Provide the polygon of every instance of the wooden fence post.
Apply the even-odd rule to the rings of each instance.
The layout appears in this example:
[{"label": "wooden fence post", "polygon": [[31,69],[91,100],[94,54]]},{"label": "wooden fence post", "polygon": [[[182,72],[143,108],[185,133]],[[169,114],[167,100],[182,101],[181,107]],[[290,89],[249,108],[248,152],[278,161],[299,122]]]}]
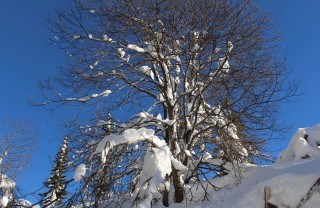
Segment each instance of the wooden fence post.
[{"label": "wooden fence post", "polygon": [[269,187],[265,187],[264,190],[265,207],[266,208],[278,208],[277,206],[268,202],[271,197],[271,189]]}]

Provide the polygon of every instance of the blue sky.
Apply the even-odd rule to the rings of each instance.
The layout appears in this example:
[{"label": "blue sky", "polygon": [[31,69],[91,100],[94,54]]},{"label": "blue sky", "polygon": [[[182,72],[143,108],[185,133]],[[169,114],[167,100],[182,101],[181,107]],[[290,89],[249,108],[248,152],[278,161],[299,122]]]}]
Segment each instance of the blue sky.
[{"label": "blue sky", "polygon": [[42,181],[50,175],[51,166],[50,159],[54,159],[56,151],[60,144],[57,138],[61,139],[61,133],[62,129],[59,120],[67,118],[59,110],[55,112],[48,112],[41,108],[31,106],[28,101],[28,97],[36,97],[39,93],[37,90],[37,81],[55,73],[58,67],[63,61],[62,56],[59,50],[53,46],[48,44],[47,40],[49,36],[46,19],[49,13],[53,11],[59,5],[57,0],[53,1],[33,0],[29,1],[15,0],[1,1],[0,12],[0,91],[1,96],[0,113],[0,119],[4,119],[7,117],[24,120],[28,121],[38,129],[39,135],[36,142],[37,146],[31,162],[16,182],[23,189],[28,193],[42,186]]},{"label": "blue sky", "polygon": [[[63,136],[60,121],[67,118],[62,109],[54,112],[49,112],[39,107],[29,106],[27,97],[36,97],[39,93],[36,86],[37,80],[44,78],[57,72],[57,67],[63,63],[62,53],[56,48],[47,42],[49,35],[45,18],[63,1],[59,0],[52,1],[34,0],[25,1],[20,0],[1,1],[0,12],[0,92],[1,97],[0,112],[0,119],[10,117],[29,121],[36,126],[40,133],[37,139],[37,147],[31,163],[17,180],[17,184],[27,192],[32,191],[40,187],[42,183],[50,174],[51,165],[49,158],[53,159],[59,145],[59,141]],[[301,1],[283,0],[258,0],[261,10],[270,11],[276,28],[280,31],[283,40],[282,49],[287,56],[288,67],[292,72],[291,80],[300,82],[301,88],[306,94],[296,98],[294,102],[283,104],[283,119],[292,124],[292,127],[288,134],[283,136],[283,140],[275,144],[276,149],[284,149],[297,128],[311,126],[320,123],[319,113],[320,105],[320,61],[319,52],[320,44],[319,40],[320,34],[320,1],[316,0]]]},{"label": "blue sky", "polygon": [[288,67],[292,72],[291,80],[300,82],[300,89],[306,93],[294,100],[296,101],[283,105],[283,119],[292,124],[292,127],[290,131],[284,138],[285,141],[281,142],[281,149],[285,148],[291,137],[293,135],[297,128],[302,127],[312,126],[320,123],[320,92],[319,94],[320,86],[320,61],[319,52],[320,44],[319,40],[320,34],[320,15],[319,11],[320,7],[320,1],[315,0],[301,1],[279,0],[258,0],[261,9],[271,12],[271,16],[276,27],[280,32],[282,40],[282,47],[287,57],[287,61]]}]

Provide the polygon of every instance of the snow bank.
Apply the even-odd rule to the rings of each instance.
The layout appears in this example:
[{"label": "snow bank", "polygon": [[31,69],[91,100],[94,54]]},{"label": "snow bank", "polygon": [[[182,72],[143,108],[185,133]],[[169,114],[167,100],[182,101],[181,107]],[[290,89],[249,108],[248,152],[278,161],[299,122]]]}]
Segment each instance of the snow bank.
[{"label": "snow bank", "polygon": [[[287,165],[258,166],[254,166],[242,169],[241,175],[242,179],[240,184],[236,185],[235,180],[232,174],[219,178],[214,179],[211,183],[215,185],[222,185],[223,188],[217,191],[208,186],[208,200],[202,200],[206,193],[196,186],[186,193],[192,195],[194,201],[192,202],[187,201],[187,206],[186,203],[169,205],[170,207],[179,208],[183,208],[187,207],[191,208],[237,208],[241,207],[252,208],[265,208],[264,191],[265,187],[269,187],[271,191],[271,197],[269,202],[281,208],[290,208],[297,207],[300,202],[305,196],[320,176],[320,158],[319,158],[286,164]],[[320,194],[316,191],[311,197],[301,208],[312,208],[319,207],[320,199]],[[203,182],[202,186],[206,187],[207,182]]]},{"label": "snow bank", "polygon": [[303,159],[310,158],[315,158],[320,156],[320,148],[319,150],[320,142],[320,125],[317,125],[312,127],[306,128],[299,128],[293,137],[287,148],[287,149],[280,153],[280,154],[276,162],[278,164],[282,164]]},{"label": "snow bank", "polygon": [[[250,168],[242,180],[242,182],[239,186],[235,187],[223,197],[225,201],[221,200],[220,201],[220,207],[226,207],[235,208],[240,207],[255,208],[264,207],[264,188],[269,187],[271,191],[271,198],[269,202],[280,207],[296,207],[312,186],[320,176],[320,168],[315,165],[320,162],[319,157],[317,160],[311,161],[306,161],[306,163],[302,163],[292,164],[288,166],[276,166],[254,167]],[[215,197],[216,198],[211,200],[220,200]]]},{"label": "snow bank", "polygon": [[[237,208],[241,207],[252,208],[265,208],[264,189],[268,187],[271,191],[271,197],[268,202],[282,208],[290,208],[297,207],[308,194],[310,190],[315,184],[320,177],[320,157],[318,146],[320,139],[320,125],[309,128],[300,128],[293,137],[287,149],[281,153],[275,165],[265,166],[249,166],[241,168],[241,184],[236,184],[232,173],[220,178],[216,178],[209,182],[221,188],[218,192],[212,188],[208,188],[208,200],[203,200],[205,194],[203,190],[190,186],[190,193],[196,202],[187,202],[187,207],[194,208]],[[312,208],[319,207],[320,199],[319,187],[316,187],[315,192],[311,192],[310,197],[304,204],[299,207],[303,208]],[[181,208],[186,207],[186,203],[180,204],[173,204],[169,207]],[[202,186],[206,187],[207,182],[203,182]]]}]

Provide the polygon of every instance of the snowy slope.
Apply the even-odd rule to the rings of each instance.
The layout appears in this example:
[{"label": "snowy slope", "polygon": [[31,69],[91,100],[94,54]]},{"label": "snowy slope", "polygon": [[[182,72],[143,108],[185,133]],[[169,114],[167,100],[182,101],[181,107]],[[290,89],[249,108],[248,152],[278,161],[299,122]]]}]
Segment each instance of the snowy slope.
[{"label": "snowy slope", "polygon": [[[234,185],[235,181],[231,175],[213,182],[227,185],[229,182],[229,187],[216,191],[211,191],[209,198],[211,201],[200,201],[186,207],[200,208],[238,208],[242,207],[251,208],[264,208],[264,188],[269,187],[272,193],[269,202],[280,207],[288,207],[292,208],[298,206],[300,202],[306,195],[310,189],[320,177],[320,151],[318,147],[318,139],[320,142],[320,125],[309,128],[300,128],[293,137],[287,149],[280,154],[276,164],[269,166],[256,166],[244,168],[242,172],[242,179],[240,185]],[[300,207],[307,208],[313,208],[320,207],[320,195],[317,190],[306,203]],[[187,204],[173,204],[172,207],[185,207]],[[202,193],[195,194],[200,198]]]},{"label": "snowy slope", "polygon": [[[317,159],[277,166],[254,167],[249,170],[247,175],[239,186],[228,192],[223,196],[224,200],[219,202],[216,207],[264,207],[264,188],[269,187],[272,192],[272,198],[268,201],[276,205],[287,205],[290,207],[296,207],[308,191],[320,176],[320,158]],[[219,195],[214,198],[219,199]]]},{"label": "snowy slope", "polygon": [[[280,207],[296,207],[312,186],[320,176],[320,158],[314,159],[307,159],[303,161],[290,163],[282,165],[264,166],[262,167],[258,166],[247,169],[243,174],[241,185],[235,185],[231,188],[226,188],[216,192],[212,191],[209,196],[210,201],[200,201],[187,207],[201,208],[199,207],[207,208],[238,208],[242,207],[251,208],[264,208],[264,187],[270,187],[272,194],[269,202]],[[317,192],[314,197],[309,200],[309,202],[305,204],[304,208],[319,207],[320,201],[320,196]],[[186,206],[186,204],[175,204],[171,207],[181,208]],[[200,198],[202,193],[197,193]],[[235,181],[229,180],[230,184]]]}]

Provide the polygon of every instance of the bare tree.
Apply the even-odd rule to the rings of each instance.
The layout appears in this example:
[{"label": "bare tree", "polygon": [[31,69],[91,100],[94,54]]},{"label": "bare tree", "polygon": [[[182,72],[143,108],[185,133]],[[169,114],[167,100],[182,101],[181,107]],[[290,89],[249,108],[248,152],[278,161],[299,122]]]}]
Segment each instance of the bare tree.
[{"label": "bare tree", "polygon": [[15,193],[16,189],[16,185],[14,180],[21,172],[27,165],[31,157],[32,150],[34,150],[34,138],[36,135],[35,129],[23,121],[15,120],[9,118],[0,121],[0,185],[0,195],[1,207],[14,207],[20,203]]},{"label": "bare tree", "polygon": [[9,118],[0,122],[0,144],[1,142],[0,151],[0,173],[8,175],[12,179],[14,179],[28,163],[30,161],[32,150],[34,150],[34,138],[36,135],[36,130],[30,126],[27,122],[15,120]]},{"label": "bare tree", "polygon": [[[285,61],[277,52],[278,38],[272,30],[268,16],[260,12],[250,0],[157,0],[153,1],[137,0],[126,1],[114,0],[107,1],[97,0],[72,0],[65,8],[58,10],[56,18],[50,21],[50,28],[54,34],[53,42],[66,52],[68,63],[54,80],[47,80],[39,85],[46,104],[80,103],[81,107],[100,110],[93,122],[73,128],[75,153],[80,157],[74,163],[86,163],[91,169],[80,190],[70,199],[70,203],[81,200],[84,206],[88,203],[95,208],[116,199],[116,192],[123,196],[127,193],[135,196],[134,205],[150,197],[143,187],[151,186],[152,177],[142,182],[143,164],[147,156],[156,153],[161,147],[147,138],[115,145],[107,154],[97,158],[97,146],[114,136],[121,133],[125,135],[127,130],[153,129],[157,138],[163,139],[170,151],[171,171],[161,177],[165,187],[159,191],[164,205],[169,206],[169,194],[174,193],[174,201],[180,204],[186,196],[186,183],[198,183],[205,191],[208,187],[202,184],[203,180],[229,173],[228,167],[235,167],[239,164],[253,162],[254,158],[264,157],[263,150],[265,144],[274,132],[280,132],[284,127],[278,122],[279,104],[295,94],[296,88],[288,83]],[[113,112],[113,121],[105,121],[108,112]]]}]

